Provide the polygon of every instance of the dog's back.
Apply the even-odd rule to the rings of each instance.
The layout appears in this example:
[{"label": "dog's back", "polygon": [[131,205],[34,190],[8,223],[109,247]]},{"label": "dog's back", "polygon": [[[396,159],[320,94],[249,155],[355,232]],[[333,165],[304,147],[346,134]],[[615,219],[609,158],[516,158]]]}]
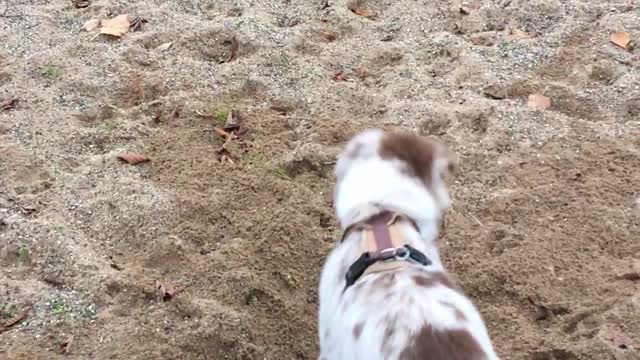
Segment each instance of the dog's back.
[{"label": "dog's back", "polygon": [[428,265],[402,262],[403,267],[393,270],[376,270],[361,276],[352,285],[344,278],[362,254],[364,239],[362,230],[349,233],[328,257],[321,276],[319,329],[321,360],[374,360],[378,359],[425,360],[449,359],[482,360],[497,359],[482,319],[475,307],[446,272],[440,261],[436,242],[441,214],[449,205],[449,198],[442,178],[451,163],[447,153],[440,145],[414,135],[391,135],[376,131],[367,131],[354,138],[339,158],[336,170],[337,179],[335,201],[339,220],[343,228],[362,222],[383,211],[394,211],[407,216],[412,222],[406,221],[399,224],[392,234],[429,259]]}]

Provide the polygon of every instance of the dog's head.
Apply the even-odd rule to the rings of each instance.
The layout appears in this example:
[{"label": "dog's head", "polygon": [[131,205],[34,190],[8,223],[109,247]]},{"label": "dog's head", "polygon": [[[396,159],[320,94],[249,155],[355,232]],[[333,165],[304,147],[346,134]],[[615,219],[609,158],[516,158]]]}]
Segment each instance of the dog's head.
[{"label": "dog's head", "polygon": [[[430,195],[440,213],[450,206],[450,199],[445,180],[447,175],[453,172],[456,168],[457,161],[451,152],[439,141],[412,133],[387,133],[380,130],[366,130],[352,138],[338,157],[335,171],[336,179],[336,186],[335,201],[338,206],[342,198],[354,197],[351,193],[369,191],[365,196],[376,198],[375,192],[390,194],[403,192],[402,187],[420,188]],[[342,186],[344,182],[349,182],[351,186]]]}]

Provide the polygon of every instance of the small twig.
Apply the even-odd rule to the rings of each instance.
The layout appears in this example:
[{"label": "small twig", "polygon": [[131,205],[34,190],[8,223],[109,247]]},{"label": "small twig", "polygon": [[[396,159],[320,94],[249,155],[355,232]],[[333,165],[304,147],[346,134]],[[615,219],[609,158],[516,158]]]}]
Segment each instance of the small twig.
[{"label": "small twig", "polygon": [[20,323],[26,319],[28,315],[29,311],[28,307],[27,309],[23,310],[21,314],[9,320],[3,324],[0,324],[0,334],[4,332],[9,330],[14,326]]},{"label": "small twig", "polygon": [[505,2],[504,0],[502,4],[500,4],[502,8],[506,8],[507,7],[511,4],[512,0],[506,0]]},{"label": "small twig", "polygon": [[253,192],[256,193],[258,192],[255,187],[251,185],[237,179],[233,177],[229,177],[228,179],[238,184],[248,188]]},{"label": "small twig", "polygon": [[484,227],[483,223],[482,223],[471,213],[468,214],[482,227]]},{"label": "small twig", "polygon": [[210,117],[215,117],[215,115],[213,114],[209,114],[203,113],[197,110],[195,110],[195,112],[198,116],[203,117],[209,118]]}]

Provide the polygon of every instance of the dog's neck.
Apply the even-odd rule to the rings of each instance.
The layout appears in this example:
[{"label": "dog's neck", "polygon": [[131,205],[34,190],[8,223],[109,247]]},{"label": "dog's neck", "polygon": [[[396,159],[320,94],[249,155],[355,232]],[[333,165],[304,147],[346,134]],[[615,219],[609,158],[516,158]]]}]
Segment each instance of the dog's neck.
[{"label": "dog's neck", "polygon": [[363,221],[385,210],[400,213],[410,218],[416,222],[422,239],[427,242],[435,240],[438,235],[438,228],[442,210],[431,193],[420,183],[413,178],[403,174],[393,162],[377,160],[360,163],[353,169],[340,181],[336,190],[336,211],[340,224],[343,229],[352,224]]}]

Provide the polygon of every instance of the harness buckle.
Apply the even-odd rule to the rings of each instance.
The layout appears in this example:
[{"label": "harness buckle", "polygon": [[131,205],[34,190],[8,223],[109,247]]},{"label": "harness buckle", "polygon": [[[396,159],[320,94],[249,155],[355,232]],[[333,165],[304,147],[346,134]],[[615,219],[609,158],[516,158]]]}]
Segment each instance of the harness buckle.
[{"label": "harness buckle", "polygon": [[410,251],[404,245],[399,247],[391,248],[384,249],[379,252],[379,257],[381,261],[406,260],[410,258]]}]

